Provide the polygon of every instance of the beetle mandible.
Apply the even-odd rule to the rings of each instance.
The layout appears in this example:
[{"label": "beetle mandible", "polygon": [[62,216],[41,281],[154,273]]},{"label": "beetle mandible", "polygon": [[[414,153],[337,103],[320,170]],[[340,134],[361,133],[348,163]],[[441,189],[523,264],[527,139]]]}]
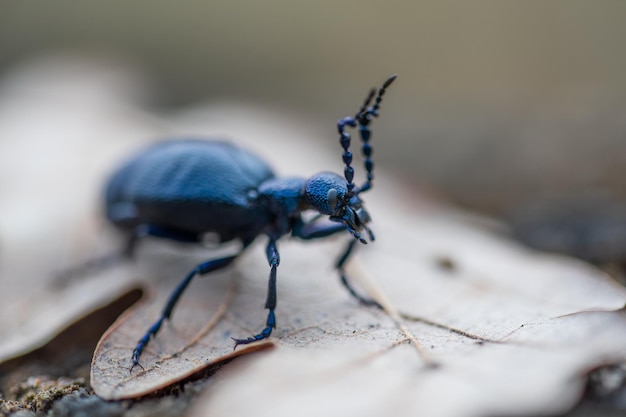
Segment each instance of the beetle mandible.
[{"label": "beetle mandible", "polygon": [[[355,298],[364,304],[379,306],[375,301],[362,297],[351,286],[343,270],[356,242],[367,243],[364,232],[374,241],[374,236],[368,225],[370,218],[359,196],[373,187],[373,168],[370,123],[377,116],[384,93],[397,76],[392,74],[377,91],[372,89],[356,115],[340,119],[337,125],[343,150],[344,176],[329,172],[318,173],[309,178],[276,178],[268,164],[254,154],[226,142],[205,140],[169,140],[152,145],[121,166],[110,178],[105,191],[106,217],[129,237],[124,253],[131,256],[140,237],[151,236],[182,242],[200,243],[206,233],[214,233],[222,243],[238,239],[242,246],[238,254],[209,260],[194,267],[173,290],[159,317],[139,340],[132,354],[132,368],[140,366],[139,359],[150,339],[156,336],[164,321],[169,318],[182,293],[196,275],[203,275],[230,265],[261,233],[268,237],[266,253],[270,268],[268,290],[265,307],[269,311],[264,329],[258,334],[242,339],[234,339],[235,347],[268,338],[275,327],[276,289],[277,268],[280,262],[277,241],[286,234],[305,240],[319,239],[347,230],[353,237],[336,263],[342,283]],[[354,173],[350,149],[351,135],[346,131],[348,127],[359,128],[367,180],[358,188],[353,181]],[[305,222],[301,216],[304,210],[312,210],[329,217],[330,222],[322,222],[317,218]]]}]

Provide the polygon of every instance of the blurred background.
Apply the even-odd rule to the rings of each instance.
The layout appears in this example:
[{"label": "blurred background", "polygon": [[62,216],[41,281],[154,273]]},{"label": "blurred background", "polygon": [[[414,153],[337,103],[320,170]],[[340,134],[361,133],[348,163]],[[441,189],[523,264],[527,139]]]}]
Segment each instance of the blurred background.
[{"label": "blurred background", "polygon": [[[320,137],[319,146],[337,147],[333,123],[339,117],[351,113],[371,86],[380,84],[390,73],[400,74],[384,105],[384,115],[374,128],[376,163],[406,185],[407,193],[425,191],[472,210],[505,219],[522,239],[534,246],[572,253],[596,261],[623,259],[626,252],[626,60],[624,51],[626,4],[620,0],[599,2],[579,1],[384,1],[186,1],[79,2],[60,0],[53,2],[3,2],[0,17],[0,95],[24,73],[67,60],[75,65],[78,56],[91,63],[82,67],[87,74],[111,65],[132,68],[133,79],[127,86],[139,103],[157,113],[175,110],[202,101],[239,100],[300,113],[328,123],[328,137]],[[19,137],[0,137],[0,141],[18,141]]]},{"label": "blurred background", "polygon": [[[417,201],[415,197],[440,199],[467,210],[501,220],[511,233],[532,247],[574,255],[606,267],[622,280],[626,263],[626,4],[623,0],[477,1],[421,0],[250,1],[138,0],[119,2],[38,1],[0,1],[0,293],[0,322],[0,340],[19,334],[36,335],[34,323],[49,332],[80,316],[85,293],[66,291],[53,296],[41,281],[56,271],[89,257],[101,238],[100,230],[80,216],[97,206],[100,179],[129,148],[164,131],[163,126],[186,112],[213,103],[247,103],[271,124],[282,117],[302,128],[302,138],[292,134],[294,143],[317,137],[317,147],[337,156],[327,164],[336,170],[340,161],[335,120],[355,112],[370,87],[378,85],[392,73],[400,75],[383,103],[382,116],[373,126],[377,170],[406,191],[407,199],[394,205]],[[118,282],[104,280],[110,288],[86,291],[103,299],[126,283],[127,276],[119,273]],[[300,175],[311,174],[302,154],[284,165],[302,164]],[[233,133],[243,131],[229,112],[230,119],[205,121],[231,125]],[[20,346],[0,343],[0,355],[17,351]],[[275,132],[299,132],[285,121]],[[92,350],[87,349],[82,363],[87,375]]]}]

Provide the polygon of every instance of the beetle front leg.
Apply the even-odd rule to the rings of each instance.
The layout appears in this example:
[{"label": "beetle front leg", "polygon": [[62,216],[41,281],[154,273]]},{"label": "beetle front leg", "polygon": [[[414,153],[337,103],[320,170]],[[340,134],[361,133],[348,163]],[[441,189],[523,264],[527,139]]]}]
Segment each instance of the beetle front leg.
[{"label": "beetle front leg", "polygon": [[352,239],[348,244],[344,252],[338,259],[335,265],[340,275],[340,281],[352,296],[360,303],[367,306],[373,306],[383,310],[383,307],[376,301],[370,298],[366,298],[357,292],[351,284],[345,272],[344,266],[348,259],[351,255],[355,245],[357,241]]},{"label": "beetle front leg", "polygon": [[235,345],[233,349],[240,345],[249,344],[267,338],[271,335],[272,330],[276,327],[275,310],[277,302],[277,289],[276,285],[277,267],[280,262],[280,258],[276,244],[276,239],[270,237],[266,250],[267,259],[270,266],[270,273],[268,285],[268,290],[265,308],[269,310],[265,328],[260,333],[245,339],[239,339],[233,338]]},{"label": "beetle front leg", "polygon": [[[338,223],[318,223],[312,222],[310,223],[298,223],[294,226],[293,235],[305,240],[309,240],[323,238],[346,230],[345,225]],[[351,284],[349,279],[345,271],[344,266],[351,255],[358,240],[351,240],[346,247],[343,253],[336,262],[335,266],[339,273],[341,283],[356,300],[360,303],[367,306],[373,306],[382,309],[381,305],[373,299],[366,298],[358,293]]]},{"label": "beetle front leg", "polygon": [[292,229],[292,235],[303,240],[310,240],[324,238],[347,230],[345,224],[334,222],[321,222],[314,221],[306,223],[299,221],[295,223]]}]

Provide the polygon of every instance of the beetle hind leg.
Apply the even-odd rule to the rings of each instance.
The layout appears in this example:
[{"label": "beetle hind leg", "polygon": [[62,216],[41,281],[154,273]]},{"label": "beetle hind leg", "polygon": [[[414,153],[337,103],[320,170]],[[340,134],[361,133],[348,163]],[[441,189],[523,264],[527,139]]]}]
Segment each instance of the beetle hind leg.
[{"label": "beetle hind leg", "polygon": [[89,259],[77,265],[56,272],[50,283],[53,288],[64,288],[70,285],[77,279],[103,272],[113,267],[116,267],[132,257],[135,248],[139,237],[135,230],[126,237],[126,241],[121,250],[106,254],[95,258]]}]

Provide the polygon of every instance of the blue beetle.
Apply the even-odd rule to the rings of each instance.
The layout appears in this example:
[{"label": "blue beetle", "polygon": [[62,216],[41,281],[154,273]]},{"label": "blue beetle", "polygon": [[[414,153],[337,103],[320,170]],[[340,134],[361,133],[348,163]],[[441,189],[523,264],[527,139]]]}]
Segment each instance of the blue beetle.
[{"label": "blue beetle", "polygon": [[[133,368],[139,366],[139,358],[151,338],[155,337],[164,321],[170,318],[174,307],[185,289],[196,275],[203,275],[229,265],[262,233],[268,237],[266,252],[270,268],[268,291],[265,308],[269,310],[265,328],[259,334],[243,339],[234,339],[235,347],[267,338],[276,326],[276,273],[280,260],[276,241],[287,233],[307,241],[347,231],[354,237],[336,263],[343,285],[363,304],[378,305],[375,301],[362,297],[350,285],[343,268],[356,242],[368,243],[362,233],[366,231],[370,240],[375,238],[368,226],[370,218],[361,201],[360,194],[372,188],[373,164],[369,125],[373,117],[378,116],[379,107],[386,90],[395,79],[395,74],[386,80],[378,91],[372,89],[356,115],[338,120],[338,130],[343,151],[344,177],[330,172],[319,173],[309,178],[277,178],[267,163],[252,153],[226,142],[206,140],[170,140],[152,145],[122,165],[110,178],[105,191],[106,217],[129,236],[124,254],[131,256],[140,237],[151,236],[182,242],[200,243],[208,232],[216,235],[222,243],[238,239],[243,246],[237,254],[207,261],[198,265],[190,271],[172,292],[160,316],[137,343],[132,355]],[[367,181],[360,187],[355,187],[350,146],[351,137],[345,128],[359,126]],[[331,222],[303,221],[301,212],[311,210],[330,217]]]}]

